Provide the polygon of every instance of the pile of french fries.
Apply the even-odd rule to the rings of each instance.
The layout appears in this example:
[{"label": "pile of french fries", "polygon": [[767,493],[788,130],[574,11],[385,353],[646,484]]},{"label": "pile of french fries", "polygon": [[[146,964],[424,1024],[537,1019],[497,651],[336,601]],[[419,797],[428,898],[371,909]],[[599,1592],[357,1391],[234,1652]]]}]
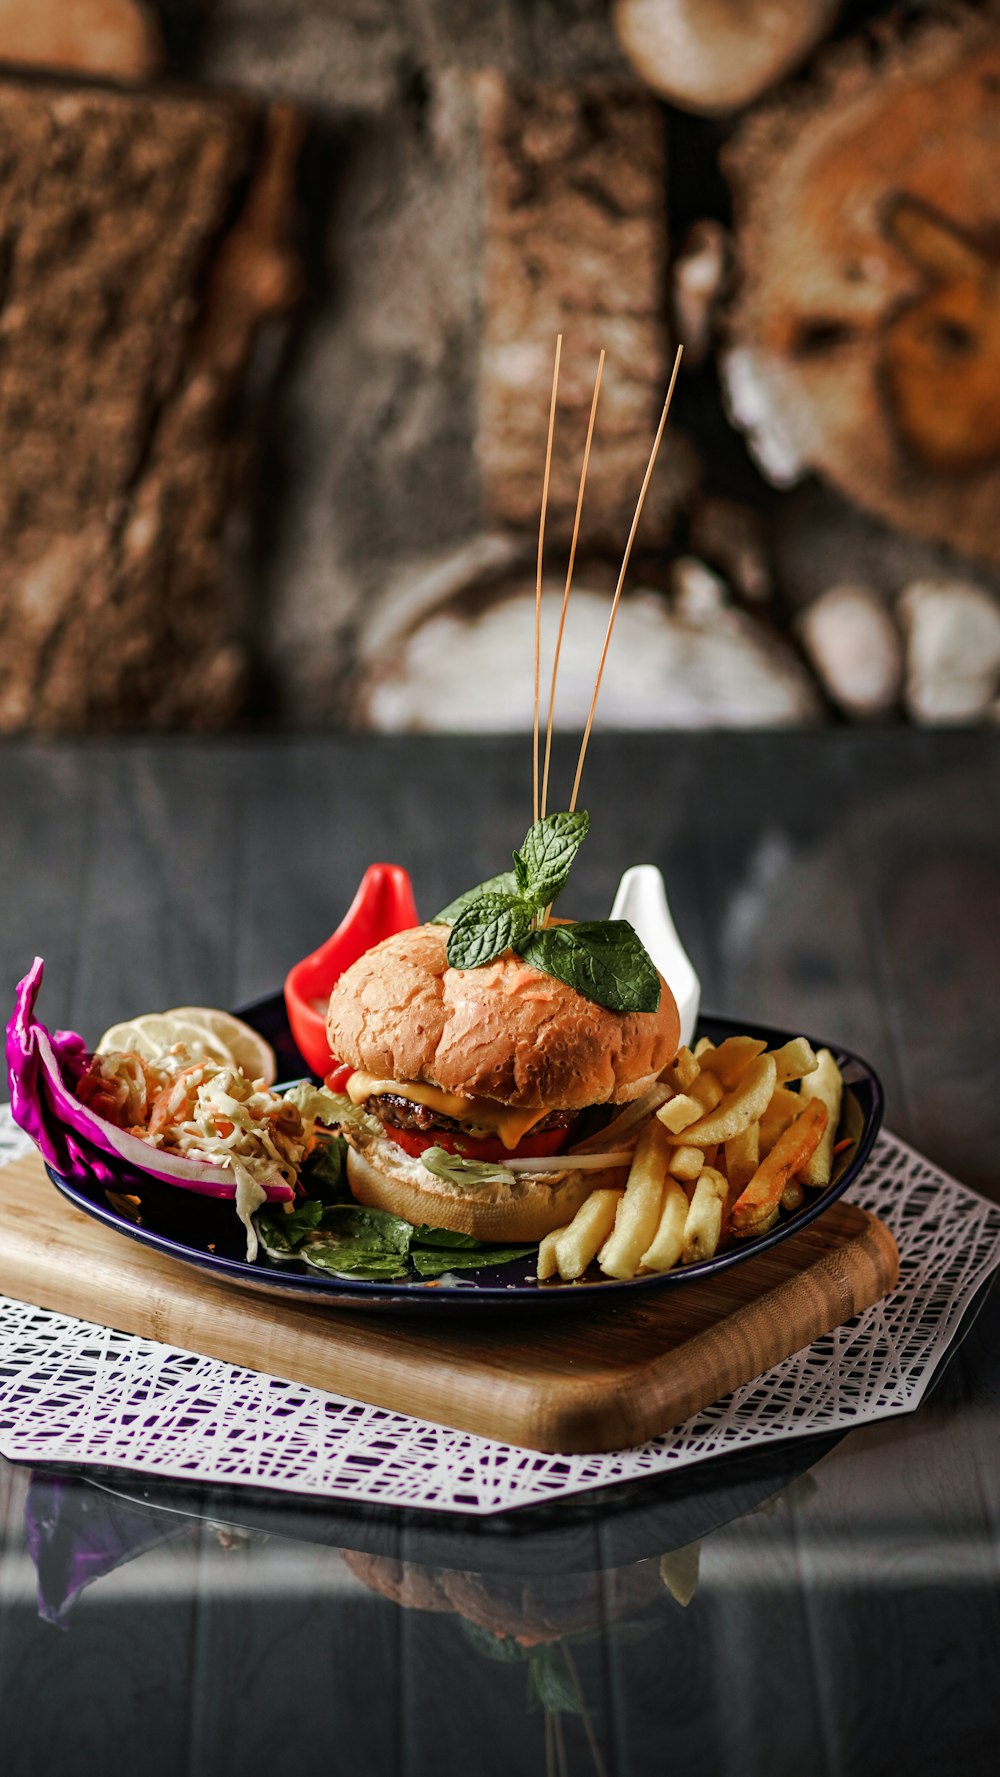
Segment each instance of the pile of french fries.
[{"label": "pile of french fries", "polygon": [[721,1245],[767,1232],[783,1210],[794,1211],[802,1204],[806,1189],[822,1190],[830,1183],[843,1090],[842,1075],[829,1049],[814,1050],[803,1036],[769,1052],[763,1039],[733,1035],[717,1046],[703,1037],[692,1050],[683,1047],[650,1096],[649,1115],[640,1128],[625,1188],[594,1190],[567,1225],[547,1235],[539,1247],[537,1278],[576,1281],[594,1261],[607,1277],[628,1280],[642,1272],[661,1271],[711,1258]]}]

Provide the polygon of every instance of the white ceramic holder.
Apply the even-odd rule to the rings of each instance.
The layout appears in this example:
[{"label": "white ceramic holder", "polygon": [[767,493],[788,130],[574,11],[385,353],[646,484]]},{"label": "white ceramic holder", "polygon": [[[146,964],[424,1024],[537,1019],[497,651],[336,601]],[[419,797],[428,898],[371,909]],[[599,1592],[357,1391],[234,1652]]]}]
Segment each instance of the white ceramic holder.
[{"label": "white ceramic holder", "polygon": [[638,934],[654,963],[670,987],[676,1001],[680,1017],[680,1037],[683,1044],[690,1045],[694,1035],[700,1003],[701,987],[700,980],[680,940],[669,907],[663,876],[656,866],[643,864],[631,867],[622,876],[611,911],[611,918],[628,920]]}]

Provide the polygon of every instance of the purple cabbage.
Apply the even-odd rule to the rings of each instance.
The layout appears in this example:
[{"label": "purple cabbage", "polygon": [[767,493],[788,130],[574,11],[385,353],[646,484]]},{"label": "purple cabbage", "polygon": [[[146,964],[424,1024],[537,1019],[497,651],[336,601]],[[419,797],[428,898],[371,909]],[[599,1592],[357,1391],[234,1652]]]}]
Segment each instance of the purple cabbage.
[{"label": "purple cabbage", "polygon": [[69,1482],[38,1469],[31,1474],[25,1508],[25,1533],[27,1548],[36,1570],[39,1615],[48,1622],[67,1629],[66,1617],[77,1597],[88,1585],[152,1548],[197,1534],[197,1525],[149,1507],[102,1493],[83,1480]]},{"label": "purple cabbage", "polygon": [[[61,1174],[92,1179],[105,1188],[127,1190],[138,1179],[150,1179],[212,1196],[232,1199],[236,1194],[235,1177],[227,1167],[182,1159],[120,1129],[83,1105],[74,1090],[91,1057],[83,1037],[65,1030],[51,1033],[33,1016],[43,972],[43,959],[37,958],[17,989],[14,1012],[6,1030],[6,1056],[14,1122],[35,1142],[46,1162]],[[265,1187],[269,1200],[287,1199],[293,1195],[291,1187],[281,1180]]]}]

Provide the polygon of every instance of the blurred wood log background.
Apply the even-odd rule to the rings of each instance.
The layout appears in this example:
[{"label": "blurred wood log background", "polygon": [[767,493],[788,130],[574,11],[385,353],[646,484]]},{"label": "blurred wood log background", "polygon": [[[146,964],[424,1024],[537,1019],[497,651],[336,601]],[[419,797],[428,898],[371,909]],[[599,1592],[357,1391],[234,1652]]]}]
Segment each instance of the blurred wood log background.
[{"label": "blurred wood log background", "polygon": [[[580,646],[616,573],[676,339],[685,361],[626,587],[626,613],[602,710],[635,725],[993,719],[1000,710],[1000,550],[993,515],[1000,489],[1000,131],[1000,0],[498,0],[479,8],[454,0],[0,0],[0,273],[0,731],[282,725],[508,725],[524,710],[494,669],[499,634],[512,657],[535,590],[533,566],[554,334],[565,332],[546,567],[560,585],[598,349],[608,350],[578,558]],[[441,646],[462,657],[467,696],[434,692]],[[562,678],[559,718],[577,720],[588,666]],[[293,326],[261,327],[301,297]]]},{"label": "blurred wood log background", "polygon": [[298,276],[286,237],[300,128],[294,111],[230,96],[109,89],[7,76],[0,81],[0,730],[133,726],[215,728],[227,725],[239,707],[245,660],[223,597],[223,539],[243,448],[230,421],[258,322],[293,300]]}]

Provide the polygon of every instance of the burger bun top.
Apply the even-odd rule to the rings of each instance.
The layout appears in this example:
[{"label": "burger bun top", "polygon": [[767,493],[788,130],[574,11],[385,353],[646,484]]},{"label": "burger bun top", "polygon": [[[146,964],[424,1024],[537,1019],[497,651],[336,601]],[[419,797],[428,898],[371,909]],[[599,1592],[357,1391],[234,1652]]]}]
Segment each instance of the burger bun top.
[{"label": "burger bun top", "polygon": [[383,1079],[425,1083],[465,1097],[484,1097],[515,1106],[581,1109],[589,1105],[633,1100],[649,1088],[677,1053],[680,1023],[674,998],[661,976],[661,1002],[657,1012],[618,1014],[600,1006],[511,952],[480,968],[460,970],[447,965],[448,926],[423,925],[398,933],[369,950],[339,978],[330,999],[326,1025],[331,1052],[341,1061]]}]

